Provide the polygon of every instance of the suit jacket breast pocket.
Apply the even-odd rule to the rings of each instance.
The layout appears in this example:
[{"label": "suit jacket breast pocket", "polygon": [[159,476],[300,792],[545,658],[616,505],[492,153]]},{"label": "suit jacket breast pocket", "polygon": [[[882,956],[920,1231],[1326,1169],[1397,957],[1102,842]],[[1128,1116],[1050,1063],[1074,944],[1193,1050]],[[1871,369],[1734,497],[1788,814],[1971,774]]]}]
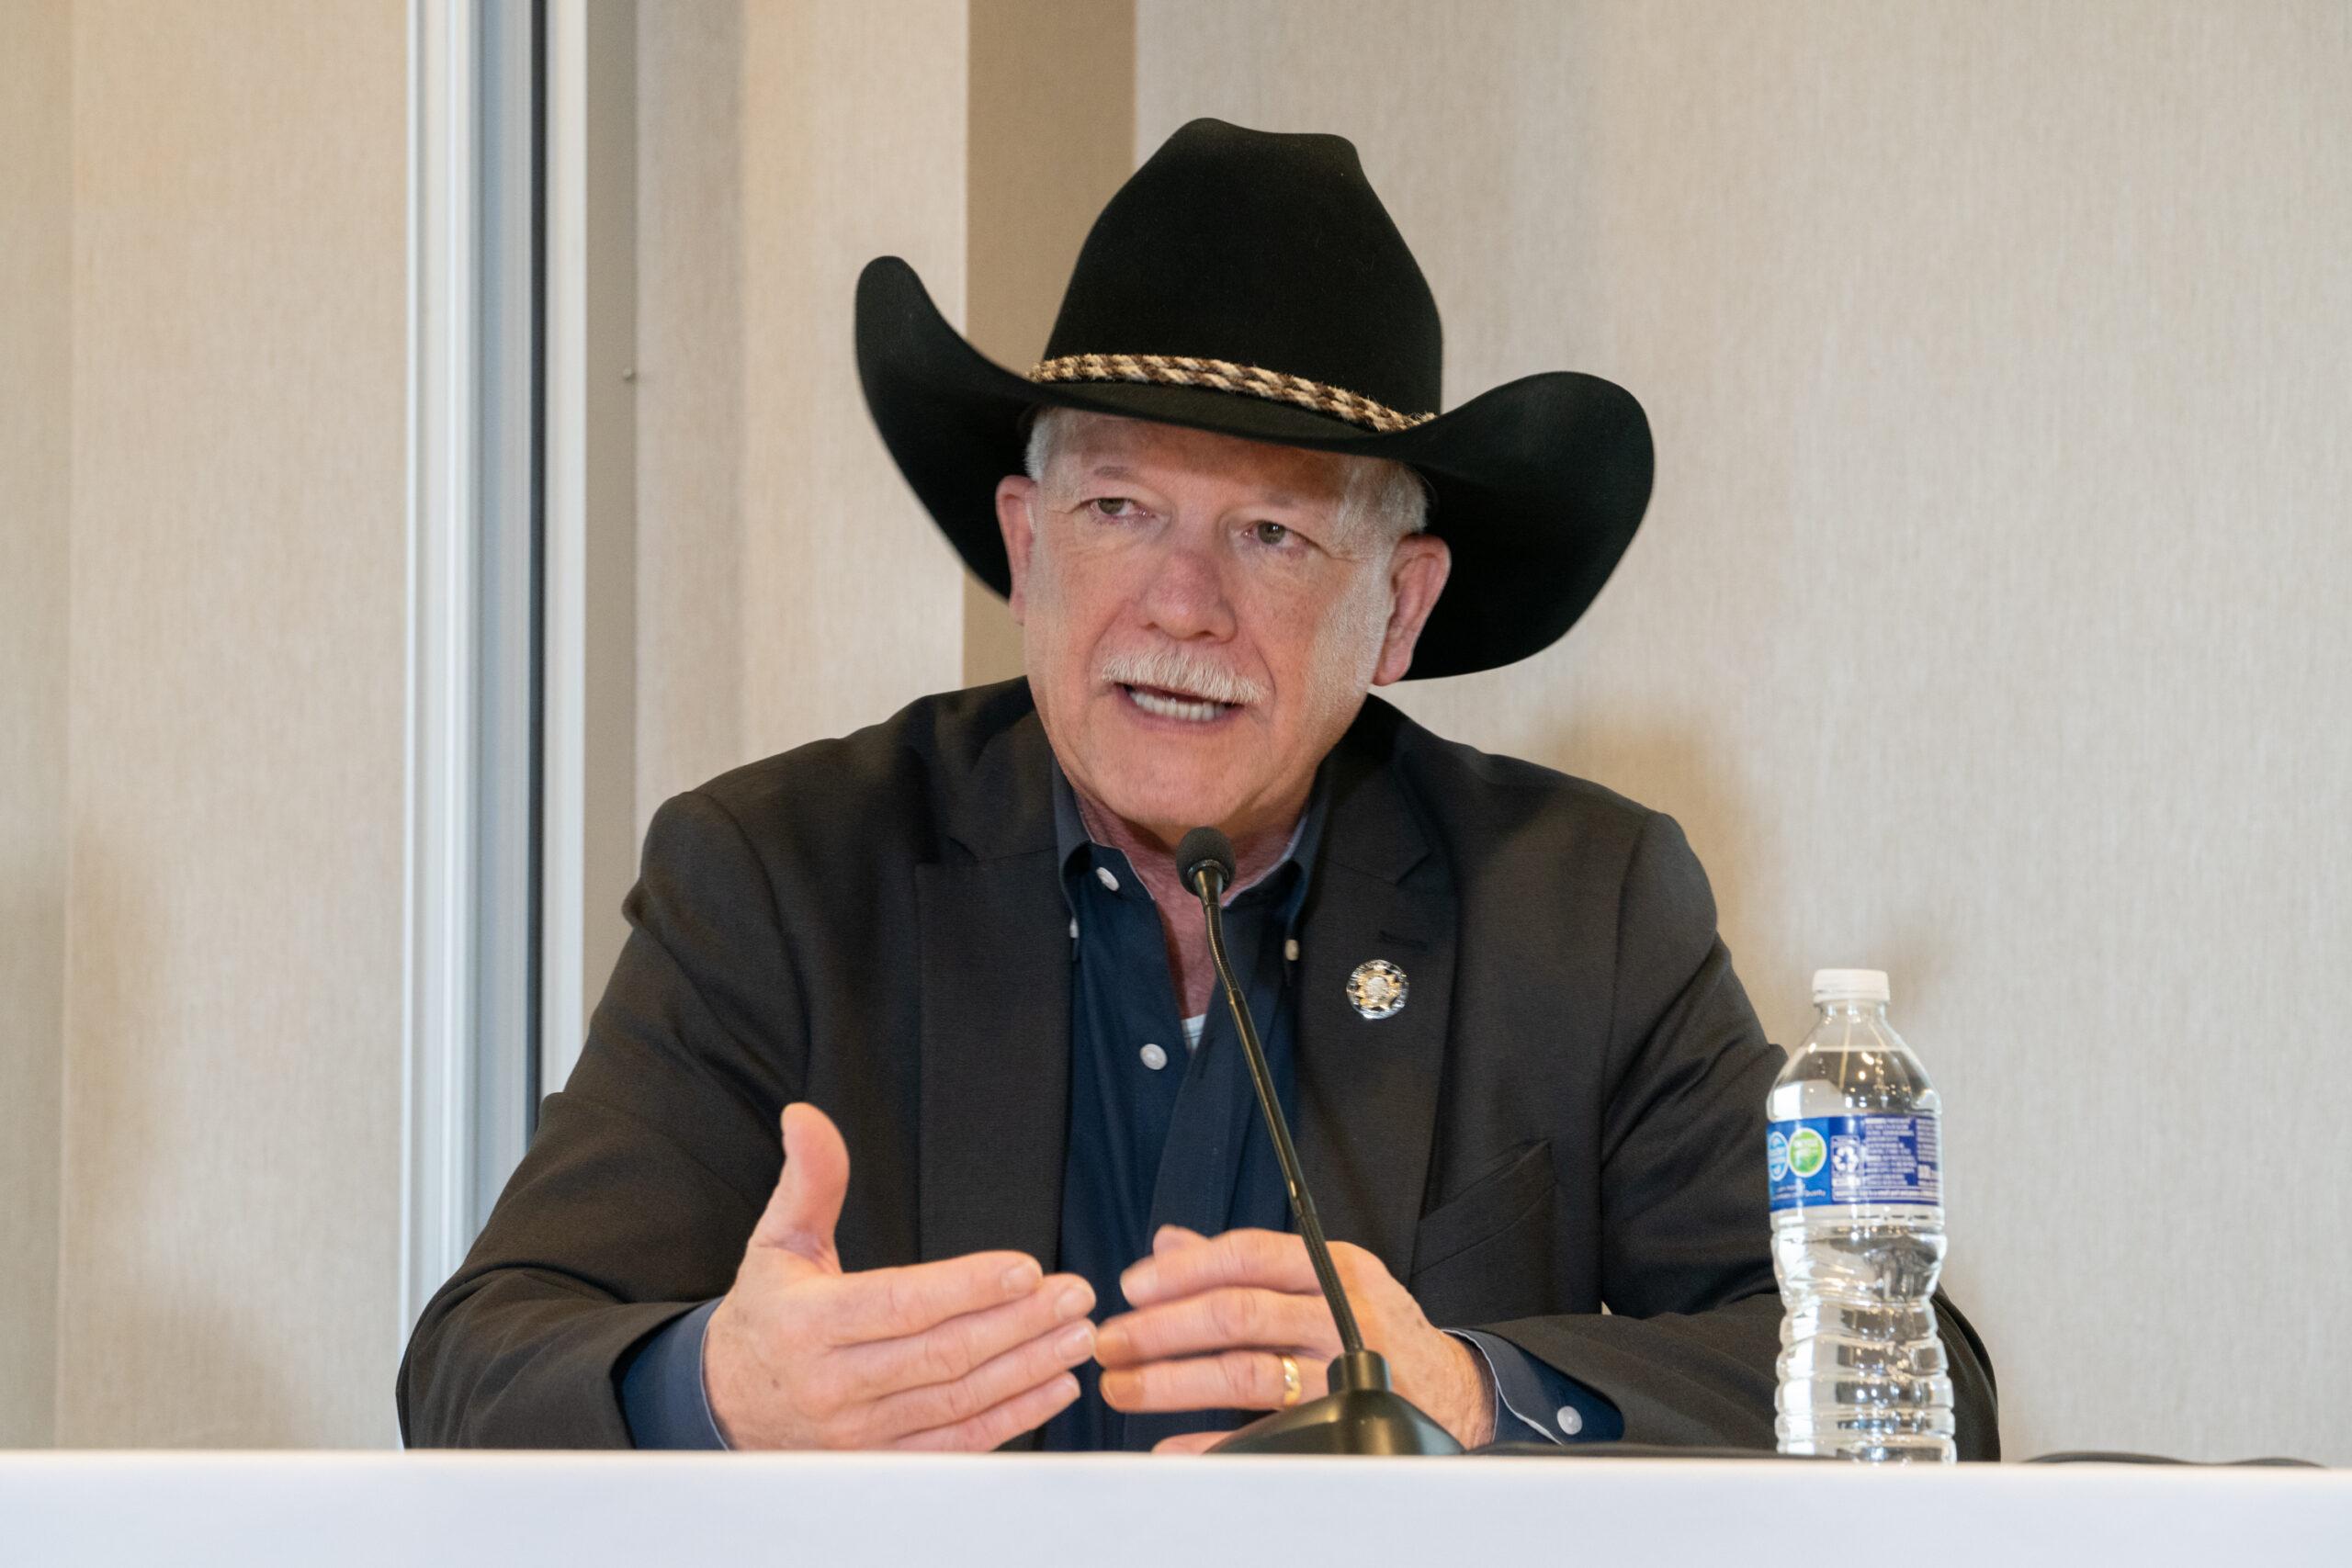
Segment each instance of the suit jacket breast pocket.
[{"label": "suit jacket breast pocket", "polygon": [[1417,1232],[1410,1289],[1431,1322],[1442,1326],[1462,1326],[1552,1311],[1545,1298],[1555,1184],[1547,1138],[1508,1151],[1491,1172],[1420,1220]]}]

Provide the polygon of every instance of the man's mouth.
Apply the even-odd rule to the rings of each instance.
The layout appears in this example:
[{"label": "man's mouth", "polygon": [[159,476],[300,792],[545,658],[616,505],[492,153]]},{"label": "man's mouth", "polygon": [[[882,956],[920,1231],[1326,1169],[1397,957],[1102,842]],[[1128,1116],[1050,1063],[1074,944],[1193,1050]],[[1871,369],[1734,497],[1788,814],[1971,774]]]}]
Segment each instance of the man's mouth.
[{"label": "man's mouth", "polygon": [[1128,684],[1121,686],[1136,706],[1146,713],[1157,716],[1195,723],[1210,723],[1220,717],[1234,706],[1168,689]]}]

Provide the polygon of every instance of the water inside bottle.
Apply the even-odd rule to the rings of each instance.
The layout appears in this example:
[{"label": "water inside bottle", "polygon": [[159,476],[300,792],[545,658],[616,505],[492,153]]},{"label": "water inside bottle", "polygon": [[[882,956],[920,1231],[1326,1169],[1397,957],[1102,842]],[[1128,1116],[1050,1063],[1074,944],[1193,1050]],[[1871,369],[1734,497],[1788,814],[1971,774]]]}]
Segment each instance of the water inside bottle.
[{"label": "water inside bottle", "polygon": [[[1946,1251],[1940,1204],[1862,1201],[1780,1208],[1774,1213],[1772,1247],[1784,1303],[1776,1432],[1781,1452],[1834,1455],[1864,1461],[1949,1462],[1955,1455],[1951,1386],[1930,1300]],[[1940,1100],[1908,1049],[1887,1028],[1876,1004],[1834,1004],[1770,1092],[1767,1113],[1775,1126],[1822,1118],[1940,1117]]]}]

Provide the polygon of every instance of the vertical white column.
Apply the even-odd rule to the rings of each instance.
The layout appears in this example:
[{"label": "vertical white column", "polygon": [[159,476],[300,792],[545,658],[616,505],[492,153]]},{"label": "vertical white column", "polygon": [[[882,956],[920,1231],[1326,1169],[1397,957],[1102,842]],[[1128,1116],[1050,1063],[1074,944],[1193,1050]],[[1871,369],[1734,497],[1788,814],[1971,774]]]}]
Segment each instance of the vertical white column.
[{"label": "vertical white column", "polygon": [[408,633],[406,863],[403,1016],[402,1235],[398,1333],[402,1340],[432,1292],[456,1266],[472,1235],[469,1212],[473,948],[475,559],[472,537],[476,491],[475,325],[477,72],[473,7],[467,0],[413,0],[410,9]]},{"label": "vertical white column", "polygon": [[587,1020],[627,932],[618,907],[632,880],[635,857],[635,7],[630,0],[557,0],[548,10],[547,372],[541,1026],[538,1045],[543,1092],[560,1090],[578,1056]]},{"label": "vertical white column", "polygon": [[457,1265],[525,1146],[530,1109],[532,909],[534,343],[534,41],[528,8],[458,0],[417,0],[411,8],[409,626],[406,929],[402,1326]]}]

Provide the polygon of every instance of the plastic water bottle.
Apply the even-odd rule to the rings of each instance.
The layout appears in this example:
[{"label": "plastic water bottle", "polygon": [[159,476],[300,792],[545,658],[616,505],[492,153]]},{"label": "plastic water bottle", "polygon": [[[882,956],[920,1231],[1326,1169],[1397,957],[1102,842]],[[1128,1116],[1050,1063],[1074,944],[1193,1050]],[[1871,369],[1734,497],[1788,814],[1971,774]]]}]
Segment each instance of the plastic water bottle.
[{"label": "plastic water bottle", "polygon": [[1820,1019],[1768,1095],[1768,1165],[1775,1265],[1784,1305],[1776,1424],[1779,1451],[1877,1462],[1953,1461],[1952,1389],[1930,1299],[1945,1254],[1940,1178],[1940,1101],[1916,1056],[1886,1022],[1887,976],[1877,970],[1821,970],[1812,979]]}]

